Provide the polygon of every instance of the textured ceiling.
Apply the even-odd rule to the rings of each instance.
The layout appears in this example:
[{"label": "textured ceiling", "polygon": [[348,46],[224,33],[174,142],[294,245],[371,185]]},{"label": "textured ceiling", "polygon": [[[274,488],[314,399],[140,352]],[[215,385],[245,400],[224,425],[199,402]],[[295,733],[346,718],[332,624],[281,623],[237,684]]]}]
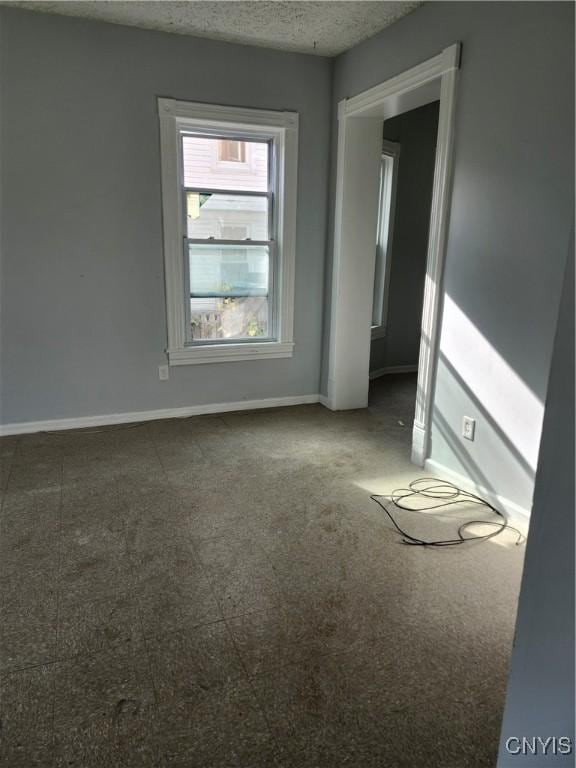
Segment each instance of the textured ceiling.
[{"label": "textured ceiling", "polygon": [[422,2],[338,1],[298,1],[236,0],[232,2],[197,0],[180,1],[166,0],[162,2],[132,0],[128,1],[104,0],[84,2],[56,2],[42,1],[5,2],[1,4],[53,13],[83,17],[115,23],[259,46],[329,56],[336,55],[373,35],[419,6]]}]

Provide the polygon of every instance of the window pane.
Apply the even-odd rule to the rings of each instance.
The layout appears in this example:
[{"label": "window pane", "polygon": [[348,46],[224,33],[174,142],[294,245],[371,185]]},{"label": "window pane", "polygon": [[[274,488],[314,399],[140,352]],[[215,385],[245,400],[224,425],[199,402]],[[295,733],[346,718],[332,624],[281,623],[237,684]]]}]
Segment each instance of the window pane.
[{"label": "window pane", "polygon": [[386,277],[390,262],[391,254],[387,251],[391,245],[389,241],[389,235],[391,224],[391,218],[394,214],[392,210],[392,185],[395,160],[390,156],[383,155],[381,165],[379,203],[374,284],[372,318],[372,327],[381,327],[384,323],[386,309],[384,305],[386,284]]},{"label": "window pane", "polygon": [[191,334],[192,341],[227,339],[252,339],[256,340],[269,337],[268,322],[268,297],[249,297],[236,299],[220,298],[190,299]]},{"label": "window pane", "polygon": [[195,245],[189,244],[190,293],[194,297],[217,296],[231,297],[268,296],[268,278],[269,254],[267,246],[237,246]]},{"label": "window pane", "polygon": [[189,245],[191,337],[193,341],[223,339],[246,339],[269,336],[268,311],[269,253],[268,246],[246,246]]},{"label": "window pane", "polygon": [[254,240],[268,240],[268,198],[218,194],[200,194],[193,191],[186,194],[187,210],[187,230],[189,238],[199,239],[212,237],[218,239],[242,240],[248,238]]},{"label": "window pane", "polygon": [[184,186],[202,189],[222,189],[266,192],[268,188],[268,159],[269,145],[265,142],[237,141],[182,135],[183,147]]}]

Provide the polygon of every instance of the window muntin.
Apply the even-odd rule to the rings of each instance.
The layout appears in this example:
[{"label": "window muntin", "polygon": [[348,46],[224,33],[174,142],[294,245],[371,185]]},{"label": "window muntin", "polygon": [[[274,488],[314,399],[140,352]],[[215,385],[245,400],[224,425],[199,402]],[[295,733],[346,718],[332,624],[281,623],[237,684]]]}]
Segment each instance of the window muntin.
[{"label": "window muntin", "polygon": [[181,131],[181,148],[186,240],[188,250],[186,287],[189,303],[186,340],[189,345],[218,344],[229,342],[274,341],[276,329],[273,304],[276,250],[274,246],[274,182],[272,176],[273,138],[249,142],[242,136],[227,142],[247,148],[250,156],[259,160],[251,165],[250,172],[219,174],[205,159],[215,147],[220,152],[222,140],[193,135],[186,131]]}]

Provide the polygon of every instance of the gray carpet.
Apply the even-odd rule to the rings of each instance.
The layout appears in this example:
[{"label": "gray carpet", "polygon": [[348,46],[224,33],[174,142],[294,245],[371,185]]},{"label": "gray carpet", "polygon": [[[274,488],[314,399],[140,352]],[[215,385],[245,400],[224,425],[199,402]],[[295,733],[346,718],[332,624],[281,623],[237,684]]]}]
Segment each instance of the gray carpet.
[{"label": "gray carpet", "polygon": [[[369,493],[390,491],[422,473],[409,463],[414,377],[385,377],[373,383],[369,410],[333,413],[318,405],[150,423],[125,427],[1,439],[3,499],[0,534],[1,763],[8,768],[42,766],[110,767],[114,766],[243,767],[460,768],[494,766],[524,549],[508,533],[491,542],[435,551],[403,546]],[[402,520],[418,532],[444,536],[466,512],[458,510],[434,519],[408,514]]]}]

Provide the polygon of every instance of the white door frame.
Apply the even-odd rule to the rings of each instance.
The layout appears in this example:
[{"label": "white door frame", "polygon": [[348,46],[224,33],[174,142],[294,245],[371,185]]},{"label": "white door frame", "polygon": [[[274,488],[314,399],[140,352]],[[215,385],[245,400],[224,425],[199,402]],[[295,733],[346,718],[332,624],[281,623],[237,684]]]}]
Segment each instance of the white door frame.
[{"label": "white door frame", "polygon": [[422,466],[428,454],[431,424],[432,391],[438,345],[441,284],[445,256],[450,197],[456,87],[460,56],[460,44],[456,43],[429,60],[352,98],[342,100],[338,106],[338,143],[332,292],[328,377],[328,395],[324,404],[334,410],[366,407],[368,402],[369,363],[378,199],[378,188],[383,120],[439,99],[440,106],[423,309],[416,406],[413,430],[412,462]]}]

